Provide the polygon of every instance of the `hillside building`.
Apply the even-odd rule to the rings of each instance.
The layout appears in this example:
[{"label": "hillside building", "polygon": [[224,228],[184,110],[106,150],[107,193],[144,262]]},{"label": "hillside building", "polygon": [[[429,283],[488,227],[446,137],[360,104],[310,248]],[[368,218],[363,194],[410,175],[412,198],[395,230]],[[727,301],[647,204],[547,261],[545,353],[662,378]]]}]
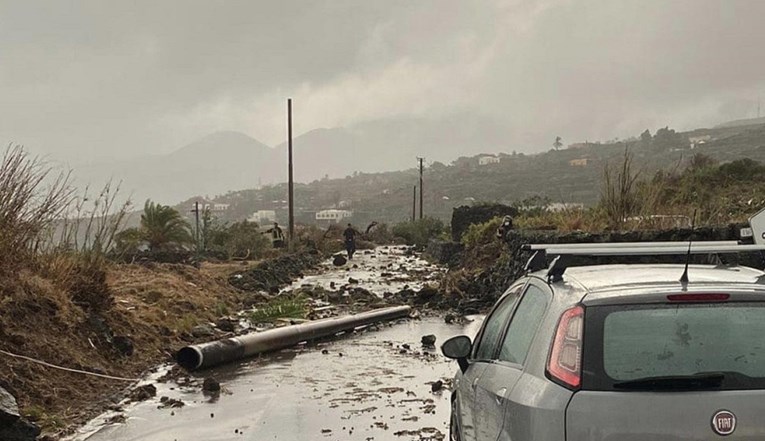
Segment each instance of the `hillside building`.
[{"label": "hillside building", "polygon": [[275,210],[258,210],[250,216],[247,220],[250,222],[254,222],[260,225],[265,225],[276,222],[276,214]]},{"label": "hillside building", "polygon": [[581,158],[579,159],[573,159],[569,161],[569,165],[573,167],[586,167],[588,164],[589,160],[586,158]]},{"label": "hillside building", "polygon": [[344,219],[352,217],[353,212],[348,210],[326,209],[328,210],[323,210],[316,212],[315,219],[320,222],[333,223],[338,223]]},{"label": "hillside building", "polygon": [[490,164],[495,164],[500,163],[500,158],[492,155],[485,155],[487,156],[483,156],[479,157],[478,162],[480,166],[484,166]]}]

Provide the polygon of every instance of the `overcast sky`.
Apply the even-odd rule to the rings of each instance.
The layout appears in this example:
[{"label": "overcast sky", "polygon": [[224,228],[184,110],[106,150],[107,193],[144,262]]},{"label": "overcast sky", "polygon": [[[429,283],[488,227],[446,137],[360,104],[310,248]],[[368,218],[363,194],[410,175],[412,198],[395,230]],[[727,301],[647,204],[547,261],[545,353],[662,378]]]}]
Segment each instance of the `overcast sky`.
[{"label": "overcast sky", "polygon": [[31,150],[74,162],[168,152],[216,130],[239,130],[272,146],[285,140],[285,97],[294,98],[296,134],[320,127],[346,126],[380,118],[409,116],[438,118],[461,112],[474,112],[493,119],[512,130],[511,150],[530,151],[548,149],[557,134],[567,142],[624,137],[665,125],[687,129],[756,115],[758,92],[765,98],[765,1],[721,0],[622,0],[342,1],[159,1],[0,0],[0,141],[26,144]]}]

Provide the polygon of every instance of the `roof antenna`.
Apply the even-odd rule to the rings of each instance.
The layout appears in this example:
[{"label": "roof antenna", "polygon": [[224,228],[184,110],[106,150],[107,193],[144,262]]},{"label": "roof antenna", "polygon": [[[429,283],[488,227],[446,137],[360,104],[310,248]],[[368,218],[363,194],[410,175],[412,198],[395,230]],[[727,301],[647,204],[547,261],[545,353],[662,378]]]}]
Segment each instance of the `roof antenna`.
[{"label": "roof antenna", "polygon": [[689,280],[688,275],[688,271],[691,255],[691,251],[693,235],[695,227],[696,210],[695,208],[691,222],[691,229],[688,246],[684,271],[680,279],[680,281],[684,286],[688,284]]}]

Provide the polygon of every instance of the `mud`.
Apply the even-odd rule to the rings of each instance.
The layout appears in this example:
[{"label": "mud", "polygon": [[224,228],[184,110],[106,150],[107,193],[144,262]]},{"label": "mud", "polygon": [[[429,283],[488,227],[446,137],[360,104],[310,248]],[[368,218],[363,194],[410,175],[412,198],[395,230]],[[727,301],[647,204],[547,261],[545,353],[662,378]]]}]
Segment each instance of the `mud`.
[{"label": "mud", "polygon": [[[474,335],[480,323],[480,316],[466,325],[447,325],[441,317],[432,317],[421,320],[406,320],[319,345],[286,350],[243,363],[206,371],[178,382],[156,383],[158,396],[126,408],[124,422],[99,426],[115,414],[108,414],[83,429],[83,433],[72,439],[80,441],[190,440],[194,439],[217,440],[285,440],[308,439],[349,440],[401,440],[444,439],[448,434],[450,383],[457,366],[433,349],[423,349],[419,341],[423,335],[435,335],[438,343],[458,334]],[[209,376],[215,377],[222,385],[219,393],[206,393],[198,386]],[[162,399],[186,404],[182,407],[162,407]]]},{"label": "mud", "polygon": [[[480,316],[446,322],[445,317],[427,314],[423,319],[410,319],[367,327],[329,342],[301,346],[235,364],[191,374],[165,367],[145,382],[156,385],[156,396],[140,402],[125,404],[116,412],[107,413],[85,426],[71,439],[75,441],[192,440],[265,440],[325,439],[330,440],[440,440],[448,437],[450,382],[457,368],[456,363],[444,358],[435,347],[454,335],[474,335],[481,320]],[[407,253],[406,249],[390,247],[359,253],[344,266],[337,267],[329,260],[320,264],[316,272],[284,288],[282,294],[306,288],[326,290],[353,300],[361,291],[380,300],[402,290],[418,290],[441,279],[442,269]],[[220,391],[202,390],[205,378],[214,378],[219,384]],[[348,279],[356,279],[358,283],[351,284]]]}]

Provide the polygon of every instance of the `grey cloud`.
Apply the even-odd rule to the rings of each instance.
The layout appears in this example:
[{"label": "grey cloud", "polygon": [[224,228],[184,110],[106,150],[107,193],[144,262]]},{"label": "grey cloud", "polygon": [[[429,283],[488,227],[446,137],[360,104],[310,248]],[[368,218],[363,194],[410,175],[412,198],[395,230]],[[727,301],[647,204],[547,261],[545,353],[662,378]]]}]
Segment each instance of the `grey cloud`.
[{"label": "grey cloud", "polygon": [[448,118],[467,112],[490,117],[513,134],[507,148],[528,151],[546,149],[556,134],[568,141],[629,136],[664,124],[685,129],[753,115],[758,90],[765,92],[765,59],[760,55],[765,33],[759,21],[765,14],[765,2],[739,0],[513,1],[262,1],[64,2],[0,1],[0,137],[72,162],[166,152],[216,130],[239,130],[273,145],[284,140],[284,100],[288,96],[295,98],[297,131],[349,125],[377,119],[408,117]]}]

